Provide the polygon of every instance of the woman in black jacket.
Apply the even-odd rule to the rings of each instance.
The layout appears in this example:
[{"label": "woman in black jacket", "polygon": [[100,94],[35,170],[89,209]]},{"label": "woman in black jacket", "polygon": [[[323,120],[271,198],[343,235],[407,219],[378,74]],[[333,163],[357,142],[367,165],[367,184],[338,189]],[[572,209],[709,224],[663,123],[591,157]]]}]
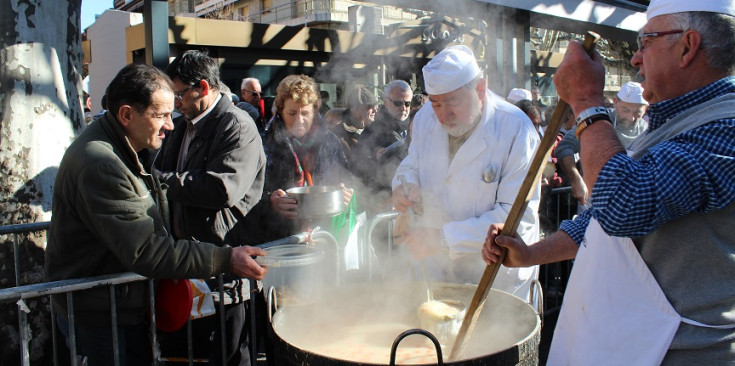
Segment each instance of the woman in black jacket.
[{"label": "woman in black jacket", "polygon": [[[262,241],[270,241],[294,234],[307,228],[299,226],[296,200],[286,194],[286,190],[292,187],[338,185],[344,186],[352,180],[349,170],[349,164],[339,139],[327,129],[319,113],[320,101],[318,88],[312,78],[303,75],[291,75],[282,80],[278,87],[275,102],[276,112],[270,128],[264,138],[264,147],[266,155],[266,175],[263,196],[259,205],[260,229],[264,231]],[[352,190],[345,188],[344,193],[345,204],[349,202],[352,196]]]}]

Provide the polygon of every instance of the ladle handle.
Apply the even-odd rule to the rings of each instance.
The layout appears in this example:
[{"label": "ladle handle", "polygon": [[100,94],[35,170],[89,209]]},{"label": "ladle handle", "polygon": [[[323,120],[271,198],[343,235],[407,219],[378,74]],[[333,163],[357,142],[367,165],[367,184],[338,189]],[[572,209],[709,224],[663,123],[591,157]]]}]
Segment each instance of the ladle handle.
[{"label": "ladle handle", "polygon": [[[565,101],[560,99],[552,115],[551,120],[529,167],[528,173],[524,179],[506,220],[501,235],[508,236],[515,236],[521,219],[533,192],[532,188],[537,186],[542,172],[541,167],[548,159],[558,133],[562,124],[562,120],[569,107]],[[477,288],[471,301],[450,353],[449,360],[454,361],[460,357],[464,349],[466,340],[472,332],[486,299],[488,293],[497,275],[499,269],[507,254],[507,249],[501,247],[501,253],[497,262],[491,265],[486,266]],[[583,44],[585,50],[592,56],[594,44],[600,37],[597,33],[587,31]]]},{"label": "ladle handle", "polygon": [[405,331],[398,335],[391,346],[390,361],[389,365],[393,366],[396,365],[396,359],[397,349],[400,342],[409,335],[418,334],[422,335],[430,339],[434,345],[437,352],[437,365],[443,365],[443,358],[442,353],[441,346],[437,338],[431,333],[423,329],[410,329]]}]

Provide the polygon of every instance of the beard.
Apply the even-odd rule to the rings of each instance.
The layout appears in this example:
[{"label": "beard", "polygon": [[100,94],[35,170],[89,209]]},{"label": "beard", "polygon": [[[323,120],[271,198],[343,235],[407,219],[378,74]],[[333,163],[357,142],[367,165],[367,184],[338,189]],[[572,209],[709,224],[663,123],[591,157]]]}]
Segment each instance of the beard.
[{"label": "beard", "polygon": [[452,120],[442,125],[448,134],[453,137],[457,138],[465,135],[474,128],[481,117],[482,112],[481,107],[480,101],[476,98],[472,98],[472,103],[470,107],[472,112],[468,117],[466,121],[461,121],[457,119]]}]

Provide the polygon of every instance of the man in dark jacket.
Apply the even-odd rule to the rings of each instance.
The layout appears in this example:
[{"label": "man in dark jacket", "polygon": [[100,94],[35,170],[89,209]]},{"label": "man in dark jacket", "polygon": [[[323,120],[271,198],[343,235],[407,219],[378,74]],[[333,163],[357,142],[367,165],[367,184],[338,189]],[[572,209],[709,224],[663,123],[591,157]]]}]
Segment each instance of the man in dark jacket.
[{"label": "man in dark jacket", "polygon": [[240,102],[236,106],[241,109],[247,112],[247,113],[255,122],[260,133],[265,133],[265,117],[261,111],[262,93],[262,88],[258,79],[251,77],[242,79],[241,86]]},{"label": "man in dark jacket", "polygon": [[[171,81],[164,73],[149,65],[133,64],[123,68],[107,88],[109,111],[88,126],[66,151],[59,168],[53,194],[53,209],[45,261],[47,279],[53,281],[133,271],[145,276],[160,278],[206,278],[223,272],[242,277],[261,279],[266,272],[250,256],[266,254],[261,249],[248,247],[229,248],[192,240],[176,240],[169,235],[166,198],[155,173],[149,174],[135,155],[145,149],[158,149],[167,132],[173,129],[171,115],[174,105],[174,96]],[[108,287],[74,292],[74,311],[77,353],[88,360],[89,365],[113,365],[113,340],[110,315],[111,307]],[[146,312],[149,302],[148,283],[141,281],[116,287],[117,335],[121,365],[136,365],[151,364],[152,358]],[[66,296],[56,296],[55,303],[60,325],[65,324],[69,318]]]},{"label": "man in dark jacket", "polygon": [[370,208],[379,211],[389,211],[391,206],[389,201],[392,193],[391,182],[399,162],[393,161],[387,165],[383,158],[387,147],[396,148],[397,144],[405,143],[413,94],[409,84],[402,80],[394,80],[386,85],[384,89],[383,106],[377,114],[373,123],[367,126],[359,137],[357,145],[354,151],[352,169],[356,176],[360,177],[365,187],[357,191],[374,198],[363,202],[372,202],[376,207]]},{"label": "man in dark jacket", "polygon": [[[163,146],[156,161],[156,165],[160,170],[160,181],[168,185],[167,196],[171,204],[172,225],[174,237],[213,242],[218,245],[239,245],[246,241],[244,217],[259,200],[262,194],[265,171],[265,157],[260,136],[253,120],[218,91],[221,84],[218,65],[214,59],[199,51],[188,51],[168,65],[166,72],[173,81],[176,98],[175,106],[183,115],[174,121],[175,128]],[[227,320],[228,334],[224,335],[227,343],[227,362],[220,362],[219,326],[215,326],[212,360],[216,365],[250,365],[247,347],[246,319],[244,301],[249,299],[248,283],[237,278],[225,282],[225,316]],[[215,287],[217,282],[212,282],[209,287]]]}]

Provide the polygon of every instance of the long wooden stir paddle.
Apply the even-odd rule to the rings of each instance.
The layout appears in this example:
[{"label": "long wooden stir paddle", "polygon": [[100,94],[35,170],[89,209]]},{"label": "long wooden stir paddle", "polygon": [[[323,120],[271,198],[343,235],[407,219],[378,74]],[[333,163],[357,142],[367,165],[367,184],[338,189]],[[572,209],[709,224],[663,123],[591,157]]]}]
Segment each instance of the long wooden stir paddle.
[{"label": "long wooden stir paddle", "polygon": [[[533,192],[532,188],[538,184],[542,171],[541,167],[548,159],[558,133],[563,122],[562,120],[569,107],[565,101],[559,100],[551,118],[539,147],[535,154],[528,171],[510,211],[500,235],[509,236],[514,236],[521,219]],[[466,340],[471,334],[484,304],[488,293],[497,275],[499,269],[507,254],[507,249],[502,248],[502,252],[497,263],[486,267],[462,323],[450,353],[449,360],[454,361],[460,357],[464,349]],[[587,32],[583,45],[585,50],[592,55],[594,44],[600,37],[597,33]]]}]

